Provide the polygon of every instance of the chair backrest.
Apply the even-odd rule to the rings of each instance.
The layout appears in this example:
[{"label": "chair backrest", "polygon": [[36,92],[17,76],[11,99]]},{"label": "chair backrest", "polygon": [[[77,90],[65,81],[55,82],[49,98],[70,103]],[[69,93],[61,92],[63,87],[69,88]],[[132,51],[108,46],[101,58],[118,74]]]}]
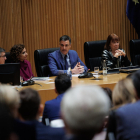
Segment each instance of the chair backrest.
[{"label": "chair backrest", "polygon": [[99,68],[101,65],[102,56],[102,52],[103,52],[106,41],[107,40],[101,40],[99,41],[95,41],[85,42],[84,45],[84,49],[85,63],[88,68],[92,71],[95,69],[93,68],[98,66]]},{"label": "chair backrest", "polygon": [[45,48],[47,49],[43,49],[35,50],[34,54],[35,66],[38,78],[39,77],[45,77],[49,76],[50,71],[48,65],[48,54],[53,52],[59,49],[60,48]]},{"label": "chair backrest", "polygon": [[5,54],[7,59],[6,59],[5,63],[11,63],[12,61],[12,60],[10,56],[10,52],[6,52]]},{"label": "chair backrest", "polygon": [[133,65],[140,65],[140,39],[135,39],[137,40],[130,40],[130,51],[131,61]]}]

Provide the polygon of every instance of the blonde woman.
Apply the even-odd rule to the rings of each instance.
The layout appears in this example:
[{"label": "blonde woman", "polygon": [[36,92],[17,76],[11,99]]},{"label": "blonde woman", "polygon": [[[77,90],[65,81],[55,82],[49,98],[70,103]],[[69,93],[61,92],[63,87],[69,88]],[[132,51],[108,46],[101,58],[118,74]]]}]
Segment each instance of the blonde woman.
[{"label": "blonde woman", "polygon": [[116,138],[116,123],[115,114],[115,110],[122,106],[128,104],[126,103],[131,103],[135,102],[137,97],[136,98],[136,94],[135,91],[134,86],[131,79],[127,78],[126,79],[120,80],[116,85],[113,91],[112,96],[113,104],[113,108],[111,109],[109,118],[108,122],[107,131],[106,140],[108,139],[108,133],[114,133],[114,134]]}]

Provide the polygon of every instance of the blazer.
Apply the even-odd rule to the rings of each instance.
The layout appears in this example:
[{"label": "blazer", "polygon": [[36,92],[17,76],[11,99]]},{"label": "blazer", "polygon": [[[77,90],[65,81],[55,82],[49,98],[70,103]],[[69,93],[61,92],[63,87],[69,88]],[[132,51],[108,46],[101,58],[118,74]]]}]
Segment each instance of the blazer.
[{"label": "blazer", "polygon": [[45,118],[48,118],[50,122],[52,120],[59,119],[60,117],[60,104],[62,99],[64,95],[64,92],[63,94],[59,94],[55,99],[48,101],[45,102],[44,112],[43,113],[42,121],[45,125]]},{"label": "blazer", "polygon": [[140,140],[140,118],[139,120],[140,114],[140,101],[137,101],[137,102],[125,105],[125,106],[119,108],[116,112],[116,117],[117,123],[116,121],[117,126],[117,130],[116,137],[117,135],[117,140]]},{"label": "blazer", "polygon": [[36,120],[29,121],[25,121],[23,122],[19,120],[15,120],[14,127],[15,132],[18,136],[20,140],[62,140],[65,135],[65,133],[64,128],[52,128],[41,123]]},{"label": "blazer", "polygon": [[36,140],[62,140],[65,135],[65,133],[64,128],[52,128],[48,126],[46,126],[43,124],[37,121],[34,121],[35,126],[36,130]]},{"label": "blazer", "polygon": [[[67,70],[65,69],[63,57],[62,56],[60,50],[57,50],[52,53],[49,53],[48,56],[48,65],[52,76],[53,75],[55,76],[58,75],[59,70],[63,70],[64,73],[67,73]],[[84,65],[85,73],[88,69],[80,59],[76,51],[72,50],[71,51],[70,49],[68,53],[71,65],[72,70],[76,65],[78,61],[79,63],[80,61],[80,63],[83,67]]]},{"label": "blazer", "polygon": [[[130,66],[131,64],[131,63],[128,59],[126,54],[125,58],[124,56],[119,56],[118,58],[114,57],[110,51],[104,50],[102,56],[102,60],[106,60],[106,63],[107,67],[114,68],[119,67]],[[122,50],[124,51],[123,48]]]}]

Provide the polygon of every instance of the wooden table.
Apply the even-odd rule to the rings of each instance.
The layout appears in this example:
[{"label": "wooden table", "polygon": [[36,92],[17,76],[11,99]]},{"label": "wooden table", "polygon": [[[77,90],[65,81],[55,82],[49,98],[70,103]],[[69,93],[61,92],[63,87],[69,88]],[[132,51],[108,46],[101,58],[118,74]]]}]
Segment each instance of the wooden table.
[{"label": "wooden table", "polygon": [[[100,75],[99,78],[103,79],[101,80],[91,80],[95,78],[91,77],[93,78],[86,78],[80,79],[77,77],[72,77],[72,85],[73,87],[80,84],[94,84],[98,85],[102,87],[110,87],[108,88],[113,89],[116,83],[120,80],[126,77],[129,74],[123,73],[119,73],[121,74],[111,74],[106,76]],[[45,102],[49,100],[53,99],[57,97],[57,95],[54,90],[55,88],[54,83],[55,77],[56,76],[48,78],[51,80],[45,81],[36,81],[36,83],[38,83],[42,85],[42,86],[36,84],[31,86],[27,86],[30,87],[38,91],[41,97],[41,103],[44,105]],[[26,88],[28,87],[24,87],[21,89]]]}]

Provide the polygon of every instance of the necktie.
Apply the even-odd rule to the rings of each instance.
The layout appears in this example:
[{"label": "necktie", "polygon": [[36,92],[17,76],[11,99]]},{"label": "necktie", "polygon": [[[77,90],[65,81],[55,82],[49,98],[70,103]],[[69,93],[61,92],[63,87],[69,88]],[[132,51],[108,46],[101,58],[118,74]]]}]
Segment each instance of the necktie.
[{"label": "necktie", "polygon": [[65,64],[65,70],[69,69],[68,68],[67,55],[64,56]]}]

